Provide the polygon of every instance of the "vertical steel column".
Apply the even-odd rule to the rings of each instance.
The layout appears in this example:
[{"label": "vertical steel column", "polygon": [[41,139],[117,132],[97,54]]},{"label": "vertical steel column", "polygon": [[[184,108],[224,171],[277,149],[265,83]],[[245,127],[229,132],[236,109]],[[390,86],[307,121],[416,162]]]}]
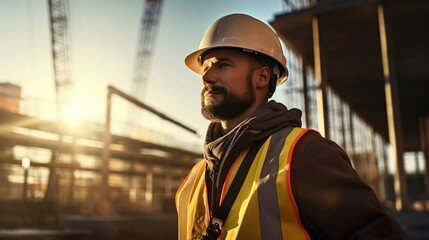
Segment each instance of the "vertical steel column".
[{"label": "vertical steel column", "polygon": [[388,167],[388,154],[385,146],[385,142],[383,140],[383,158],[384,172],[383,179],[384,183],[385,199],[386,197],[385,203],[387,203],[390,199],[390,177],[389,177],[390,175]]},{"label": "vertical steel column", "polygon": [[[425,165],[424,174],[425,181],[426,197],[425,201],[429,201],[429,116],[426,116],[421,118],[421,132],[420,130],[421,136],[421,140],[422,148],[424,152],[424,156],[425,162],[424,167]],[[428,210],[429,210],[429,209],[425,209]]]},{"label": "vertical steel column", "polygon": [[314,57],[315,78],[317,86],[316,94],[317,96],[317,104],[318,126],[318,130],[322,135],[329,139],[329,132],[328,125],[329,125],[327,108],[326,99],[326,80],[323,75],[322,71],[321,50],[319,26],[319,20],[317,16],[314,16],[312,20],[313,41]]},{"label": "vertical steel column", "polygon": [[111,135],[110,129],[111,127],[111,108],[112,94],[113,94],[110,88],[108,88],[108,92],[106,102],[106,113],[105,120],[104,139],[104,143],[103,156],[101,165],[102,175],[101,180],[102,178],[101,185],[101,196],[103,200],[108,201],[108,183],[109,167],[109,163],[111,152],[110,153]]},{"label": "vertical steel column", "polygon": [[304,102],[304,106],[306,126],[308,128],[311,126],[310,121],[310,120],[309,101],[307,80],[306,67],[306,62],[304,58],[301,58],[302,74],[303,78],[303,86]]},{"label": "vertical steel column", "polygon": [[145,180],[146,185],[145,198],[146,203],[151,204],[152,204],[153,196],[153,169],[152,165],[147,165],[146,178],[146,182]]},{"label": "vertical steel column", "polygon": [[384,4],[377,4],[379,26],[382,58],[384,79],[385,83],[385,91],[387,115],[389,132],[389,139],[392,150],[392,155],[395,165],[394,179],[395,193],[395,206],[397,211],[408,209],[408,201],[406,179],[404,168],[402,144],[402,136],[399,109],[399,102],[397,90],[397,82],[394,63],[391,49],[392,45],[392,41],[389,30],[389,21]]}]

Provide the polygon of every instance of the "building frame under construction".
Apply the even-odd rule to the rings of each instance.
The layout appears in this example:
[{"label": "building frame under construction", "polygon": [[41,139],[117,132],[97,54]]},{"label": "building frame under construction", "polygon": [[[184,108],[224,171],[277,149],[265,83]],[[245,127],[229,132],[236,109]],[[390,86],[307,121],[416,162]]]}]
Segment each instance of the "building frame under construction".
[{"label": "building frame under construction", "polygon": [[[113,134],[106,124],[100,125],[88,123],[72,127],[60,122],[45,120],[18,113],[19,105],[12,109],[9,103],[9,109],[0,108],[0,171],[1,175],[0,188],[0,226],[5,227],[31,227],[56,226],[61,215],[79,214],[83,215],[170,214],[175,215],[174,200],[175,192],[195,162],[201,158],[201,153],[194,151],[149,141]],[[195,131],[161,113],[113,87],[108,88],[108,98],[118,95],[146,110],[146,114],[155,114],[163,121],[167,121],[194,134]],[[20,98],[18,96],[0,95],[2,99]],[[106,108],[109,113],[112,107],[109,103]],[[151,137],[156,141],[157,136],[152,133]]]},{"label": "building frame under construction", "polygon": [[406,210],[429,210],[429,104],[427,100],[429,85],[429,69],[426,64],[429,60],[429,33],[427,29],[429,2],[420,0],[403,1],[399,0],[386,0],[382,1],[370,0],[284,0],[285,12],[276,15],[270,23],[289,49],[288,56],[291,73],[291,79],[287,81],[286,92],[289,107],[293,105],[304,110],[304,121],[306,126],[320,131],[322,135],[339,143],[348,153],[358,173],[375,191],[385,205],[397,211]]}]

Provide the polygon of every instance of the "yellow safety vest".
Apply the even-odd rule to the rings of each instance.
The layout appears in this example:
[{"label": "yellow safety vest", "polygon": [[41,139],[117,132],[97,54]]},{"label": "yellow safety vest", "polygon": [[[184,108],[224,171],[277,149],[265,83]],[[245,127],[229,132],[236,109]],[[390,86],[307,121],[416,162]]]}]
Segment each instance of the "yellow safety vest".
[{"label": "yellow safety vest", "polygon": [[[300,222],[298,210],[292,191],[291,180],[291,164],[292,154],[295,144],[308,129],[296,128],[285,128],[269,137],[258,151],[239,193],[222,228],[221,239],[230,240],[271,239],[269,240],[286,239],[290,240],[311,239]],[[176,193],[176,206],[178,213],[178,229],[179,240],[197,239],[204,235],[210,218],[209,214],[207,188],[205,182],[206,161],[202,160],[195,165]],[[240,165],[249,149],[245,149],[238,156],[229,171],[222,190],[221,201],[225,195]]]}]

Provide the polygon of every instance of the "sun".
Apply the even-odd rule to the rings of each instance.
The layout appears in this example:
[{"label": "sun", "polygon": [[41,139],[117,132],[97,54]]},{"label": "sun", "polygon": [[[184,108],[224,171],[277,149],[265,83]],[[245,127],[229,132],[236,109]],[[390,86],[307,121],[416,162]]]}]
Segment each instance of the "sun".
[{"label": "sun", "polygon": [[61,112],[61,118],[66,124],[70,126],[74,126],[78,125],[78,124],[90,119],[91,113],[91,103],[89,100],[82,96],[75,96],[67,103],[63,105]]}]

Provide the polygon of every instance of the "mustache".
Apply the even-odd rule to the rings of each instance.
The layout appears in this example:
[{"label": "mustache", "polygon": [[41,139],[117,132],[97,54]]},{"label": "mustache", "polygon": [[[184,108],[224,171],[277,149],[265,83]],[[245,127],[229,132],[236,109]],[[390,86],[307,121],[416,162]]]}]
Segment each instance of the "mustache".
[{"label": "mustache", "polygon": [[226,93],[226,89],[224,87],[212,85],[206,85],[202,90],[202,94],[206,93],[205,92],[221,94]]}]

